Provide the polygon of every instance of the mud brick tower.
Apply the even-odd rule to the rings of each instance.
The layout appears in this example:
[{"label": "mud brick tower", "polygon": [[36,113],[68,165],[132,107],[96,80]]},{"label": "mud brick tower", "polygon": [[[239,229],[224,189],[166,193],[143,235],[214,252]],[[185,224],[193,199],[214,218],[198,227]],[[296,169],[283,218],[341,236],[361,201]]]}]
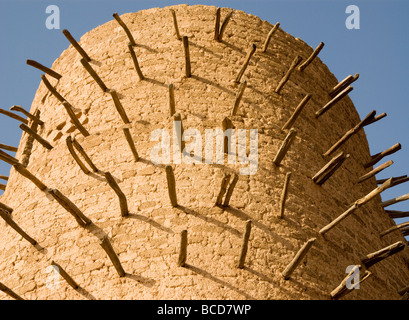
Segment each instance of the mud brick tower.
[{"label": "mud brick tower", "polygon": [[[68,47],[49,69],[32,60],[26,63],[42,70],[40,83],[30,110],[13,107],[14,115],[19,114],[23,133],[15,157],[3,151],[0,159],[13,165],[1,201],[0,238],[0,299],[365,299],[400,299],[402,291],[409,283],[409,252],[406,241],[381,199],[381,191],[407,180],[402,178],[377,181],[374,175],[392,163],[381,159],[400,147],[371,157],[364,129],[366,125],[380,126],[383,115],[373,112],[361,120],[348,94],[358,74],[339,81],[320,60],[319,52],[325,44],[309,45],[285,32],[278,23],[274,25],[241,11],[198,5],[180,5],[123,14],[79,37],[64,30]],[[180,120],[184,129],[197,128],[204,138],[206,129],[247,129],[247,154],[251,153],[250,129],[257,129],[257,169],[255,174],[240,174],[241,163],[218,163],[152,163],[150,154],[158,143],[150,136],[155,129],[164,129],[171,133],[175,120]],[[349,275],[358,274],[359,290],[347,289],[347,266],[355,266]]]}]

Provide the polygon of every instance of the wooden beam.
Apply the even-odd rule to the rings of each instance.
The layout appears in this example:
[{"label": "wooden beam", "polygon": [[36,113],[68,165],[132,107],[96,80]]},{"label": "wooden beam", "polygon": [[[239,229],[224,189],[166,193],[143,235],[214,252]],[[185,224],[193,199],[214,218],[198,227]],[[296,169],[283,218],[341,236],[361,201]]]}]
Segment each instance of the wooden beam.
[{"label": "wooden beam", "polygon": [[248,245],[251,229],[252,222],[253,221],[249,220],[246,222],[245,231],[243,236],[243,240],[240,254],[239,258],[238,267],[239,269],[243,269],[244,267],[246,257],[248,249]]},{"label": "wooden beam", "polygon": [[177,263],[179,267],[184,267],[186,263],[187,255],[187,230],[183,230],[181,233],[181,236],[179,254],[178,263]]},{"label": "wooden beam", "polygon": [[382,192],[390,187],[392,183],[392,179],[388,179],[387,181],[373,190],[365,196],[357,200],[352,206],[339,216],[327,225],[318,232],[322,235],[329,231],[344,219],[347,217],[357,209],[378,195]]},{"label": "wooden beam", "polygon": [[75,138],[72,138],[72,143],[73,145],[91,168],[93,172],[97,172],[99,171],[97,167],[94,164],[83,148]]},{"label": "wooden beam", "polygon": [[405,222],[398,225],[392,227],[380,233],[380,237],[382,237],[396,230],[400,230],[409,227],[409,222]]},{"label": "wooden beam", "polygon": [[388,115],[385,113],[383,113],[375,117],[368,123],[365,125],[369,125],[378,121],[382,119]]},{"label": "wooden beam", "polygon": [[173,116],[174,128],[177,128],[180,124],[180,138],[179,136],[177,137],[179,146],[180,147],[180,151],[183,155],[183,151],[185,147],[185,142],[183,139],[184,129],[180,113],[175,113]]},{"label": "wooden beam", "polygon": [[269,44],[273,35],[278,29],[280,25],[280,24],[278,21],[270,31],[267,36],[263,46],[262,51],[264,53],[266,52]]},{"label": "wooden beam", "polygon": [[296,56],[293,60],[289,68],[284,76],[280,81],[277,86],[275,90],[276,93],[279,94],[282,88],[286,83],[289,79],[292,73],[301,61],[302,61],[302,57],[300,56]]},{"label": "wooden beam", "polygon": [[5,191],[7,186],[6,184],[1,184],[0,182],[0,190]]},{"label": "wooden beam", "polygon": [[65,209],[75,218],[77,222],[80,226],[85,228],[88,225],[92,223],[92,221],[86,217],[76,205],[59,191],[60,190],[54,189],[48,189],[49,194]]},{"label": "wooden beam", "polygon": [[324,182],[328,180],[335,172],[344,162],[344,161],[351,156],[348,154],[346,155],[342,152],[336,156],[331,159],[328,163],[313,176],[312,179],[316,184],[321,186]]},{"label": "wooden beam", "polygon": [[100,242],[100,246],[104,249],[115,268],[117,272],[120,277],[124,277],[126,274],[121,264],[119,259],[112,246],[107,236],[105,235]]},{"label": "wooden beam", "polygon": [[0,149],[1,149],[13,152],[17,152],[18,150],[18,148],[16,147],[11,146],[3,144],[0,144]]},{"label": "wooden beam", "polygon": [[20,162],[15,158],[11,156],[5,152],[1,150],[0,151],[0,160],[5,161],[7,163],[12,165],[17,164]]},{"label": "wooden beam", "polygon": [[406,194],[386,201],[385,201],[381,203],[381,207],[386,207],[409,199],[409,193]]},{"label": "wooden beam", "polygon": [[370,271],[366,270],[365,271],[364,275],[360,280],[353,284],[353,286],[347,288],[346,284],[351,278],[354,274],[356,272],[360,272],[361,268],[361,265],[355,265],[354,267],[349,273],[343,280],[338,287],[333,290],[330,294],[331,299],[333,300],[337,300],[356,289],[357,287],[358,286],[372,274]]},{"label": "wooden beam", "polygon": [[29,60],[26,60],[26,64],[38,69],[53,77],[58,80],[62,77],[62,76],[53,70],[37,62],[38,61],[31,60],[27,59]]},{"label": "wooden beam", "polygon": [[229,205],[230,200],[233,193],[235,187],[239,179],[239,176],[236,174],[235,173],[232,181],[227,191],[223,205],[224,207],[228,207]]},{"label": "wooden beam", "polygon": [[171,117],[176,113],[175,102],[174,90],[174,86],[173,84],[169,84],[168,88],[169,90],[169,116]]},{"label": "wooden beam", "polygon": [[139,78],[141,81],[145,79],[145,78],[141,70],[135,53],[132,45],[129,42],[128,47],[129,51],[131,55],[134,66]]},{"label": "wooden beam", "polygon": [[111,95],[112,99],[114,103],[114,105],[122,120],[125,124],[129,124],[130,122],[130,121],[126,113],[126,112],[121,103],[117,93],[116,90],[112,89],[111,89],[108,91]]},{"label": "wooden beam", "polygon": [[400,150],[401,149],[401,145],[399,142],[391,147],[383,151],[372,156],[371,155],[371,160],[363,165],[365,167],[363,168],[368,168],[374,165],[386,156],[390,155]]},{"label": "wooden beam", "polygon": [[223,21],[218,34],[218,42],[221,42],[222,40],[223,35],[230,20],[233,14],[233,10],[228,13]]},{"label": "wooden beam", "polygon": [[5,285],[4,284],[0,282],[0,291],[4,291],[3,292],[11,297],[16,300],[25,300],[17,294]]},{"label": "wooden beam", "polygon": [[354,82],[359,78],[359,74],[358,73],[354,75],[355,76],[350,75],[336,85],[329,93],[330,97],[334,97],[339,93],[345,88],[350,85]]},{"label": "wooden beam", "polygon": [[80,61],[83,66],[95,81],[104,93],[108,91],[108,89],[102,80],[92,67],[88,62],[87,60],[83,59],[80,60]]},{"label": "wooden beam", "polygon": [[273,158],[273,162],[276,166],[280,165],[281,162],[294,140],[296,133],[297,133],[295,129],[291,128],[288,133],[281,146],[274,159]]},{"label": "wooden beam", "polygon": [[302,72],[318,55],[320,51],[321,51],[324,46],[324,44],[325,43],[321,42],[309,57],[305,62],[298,67],[298,70]]},{"label": "wooden beam", "polygon": [[219,6],[216,10],[215,26],[214,39],[214,40],[218,41],[219,37],[220,25],[220,15],[221,9]]},{"label": "wooden beam", "polygon": [[18,233],[26,240],[34,246],[37,244],[37,241],[30,237],[24,230],[20,228],[17,224],[11,217],[9,213],[1,209],[0,210],[0,216],[4,219],[6,223]]},{"label": "wooden beam", "polygon": [[409,217],[409,211],[405,211],[389,210],[385,210],[385,211],[389,216],[389,217],[393,219],[400,218],[404,218]]},{"label": "wooden beam", "polygon": [[181,36],[179,32],[178,24],[176,14],[174,9],[170,9],[173,19],[173,23],[175,31],[176,38],[177,40],[181,40]]},{"label": "wooden beam", "polygon": [[[408,177],[407,175],[404,175],[400,176],[392,177],[393,181],[397,181],[405,179],[409,178]],[[387,179],[377,179],[376,182],[377,184],[381,184],[385,182],[385,181],[389,179],[389,178]]]},{"label": "wooden beam", "polygon": [[336,96],[331,100],[324,106],[322,108],[315,112],[315,117],[317,118],[326,112],[338,102],[347,95],[353,90],[353,86],[349,86],[342,91]]},{"label": "wooden beam", "polygon": [[220,206],[222,204],[222,200],[225,193],[226,193],[227,187],[229,183],[231,176],[230,174],[225,173],[224,177],[223,177],[219,193],[215,204],[216,206]]},{"label": "wooden beam", "polygon": [[361,121],[351,129],[346,132],[339,140],[324,153],[324,156],[328,156],[335,151],[340,147],[352,136],[357,133],[375,117],[376,112],[377,111],[373,110]]},{"label": "wooden beam", "polygon": [[280,202],[280,213],[279,217],[280,219],[284,218],[285,206],[286,201],[288,193],[289,182],[291,177],[292,172],[287,172],[285,177],[284,184],[281,195]]},{"label": "wooden beam", "polygon": [[244,89],[245,90],[247,86],[247,82],[245,79],[239,86],[238,91],[236,95],[235,102],[232,110],[231,115],[234,116],[237,114],[238,108],[240,104],[240,102],[244,93]]},{"label": "wooden beam", "polygon": [[0,210],[1,208],[4,212],[5,211],[10,214],[13,212],[13,209],[5,204],[0,202]]},{"label": "wooden beam", "polygon": [[171,165],[167,165],[165,169],[166,171],[167,184],[168,188],[168,192],[172,207],[176,207],[178,206],[177,202],[176,185],[175,178],[172,166]]},{"label": "wooden beam", "polygon": [[287,266],[285,270],[282,272],[282,276],[283,276],[285,280],[288,280],[294,271],[301,262],[306,255],[313,244],[316,240],[316,238],[311,238],[302,246],[293,259]]},{"label": "wooden beam", "polygon": [[256,50],[256,44],[255,46],[254,42],[248,51],[242,66],[235,80],[236,83],[240,83],[242,77],[244,73],[247,68],[251,58],[255,52]]},{"label": "wooden beam", "polygon": [[114,12],[113,16],[115,19],[123,29],[127,35],[128,38],[132,46],[135,46],[136,44],[134,39],[129,29],[116,12],[115,14]]},{"label": "wooden beam", "polygon": [[74,159],[80,168],[85,174],[89,174],[90,172],[90,171],[81,160],[74,150],[73,141],[72,137],[70,136],[69,135],[66,139],[66,144],[69,151],[71,155]]},{"label": "wooden beam", "polygon": [[0,179],[8,181],[9,179],[9,177],[2,175],[0,175]]},{"label": "wooden beam", "polygon": [[71,121],[79,132],[85,137],[89,136],[90,134],[80,122],[73,110],[73,108],[67,101],[63,101],[62,103],[67,113],[71,120]]},{"label": "wooden beam", "polygon": [[191,64],[190,60],[189,43],[188,38],[187,36],[183,36],[183,43],[185,58],[185,75],[187,78],[191,77]]},{"label": "wooden beam", "polygon": [[67,272],[58,264],[55,261],[51,261],[51,265],[57,268],[58,273],[63,277],[72,288],[76,290],[77,288],[78,290],[79,286]]},{"label": "wooden beam", "polygon": [[105,176],[106,180],[111,188],[112,188],[117,195],[119,199],[121,214],[122,217],[125,217],[129,215],[129,212],[127,200],[125,195],[122,191],[119,186],[110,172],[105,172]]},{"label": "wooden beam", "polygon": [[28,120],[23,118],[18,115],[15,114],[11,112],[0,108],[0,114],[3,114],[9,117],[19,121],[25,124],[28,124]]},{"label": "wooden beam", "polygon": [[311,94],[306,94],[294,111],[292,115],[282,128],[282,130],[290,129],[293,125],[297,119],[303,109],[312,96]]},{"label": "wooden beam", "polygon": [[42,74],[41,77],[42,80],[47,89],[51,92],[51,94],[55,96],[61,103],[65,101],[65,98],[60,95],[57,91],[51,84],[48,80],[45,75]]},{"label": "wooden beam", "polygon": [[136,162],[140,161],[139,160],[139,156],[135,146],[134,140],[133,139],[129,128],[125,127],[123,128],[122,129],[124,134],[130,148],[135,161]]},{"label": "wooden beam", "polygon": [[16,171],[23,176],[28,179],[32,182],[42,191],[46,191],[47,187],[47,186],[38,179],[31,173],[21,164],[14,164],[13,166]]},{"label": "wooden beam", "polygon": [[62,32],[68,40],[81,56],[87,61],[91,61],[91,59],[81,46],[78,43],[69,32],[68,30],[64,29],[63,28]]},{"label": "wooden beam", "polygon": [[29,135],[31,136],[43,146],[49,150],[53,149],[53,147],[49,142],[44,139],[39,135],[31,129],[31,128],[24,124],[20,124],[20,126],[19,127]]},{"label": "wooden beam", "polygon": [[369,254],[362,258],[361,260],[367,269],[368,268],[392,255],[397,253],[403,250],[406,245],[401,241],[399,241],[375,252]]},{"label": "wooden beam", "polygon": [[374,169],[360,177],[357,182],[358,183],[360,183],[374,176],[378,173],[385,169],[386,168],[390,166],[394,163],[392,160],[390,160],[388,161]]},{"label": "wooden beam", "polygon": [[44,125],[44,122],[34,115],[29,112],[28,112],[23,108],[22,107],[17,105],[13,105],[10,109],[11,111],[15,111],[23,113],[23,114],[29,118],[34,122],[36,122],[40,125]]},{"label": "wooden beam", "polygon": [[224,133],[223,141],[223,145],[224,153],[227,154],[229,153],[229,136],[225,134],[229,133],[228,132],[227,130],[230,130],[235,129],[235,128],[232,121],[227,117],[225,117],[222,122],[222,129]]}]

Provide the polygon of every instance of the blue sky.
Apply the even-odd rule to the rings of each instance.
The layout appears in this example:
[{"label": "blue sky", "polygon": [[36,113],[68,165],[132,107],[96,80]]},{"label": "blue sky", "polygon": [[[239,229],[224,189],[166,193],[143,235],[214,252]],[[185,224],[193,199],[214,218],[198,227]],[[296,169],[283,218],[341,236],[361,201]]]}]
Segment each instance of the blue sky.
[{"label": "blue sky", "polygon": [[[40,71],[26,65],[26,59],[32,59],[50,67],[53,62],[69,44],[60,31],[66,27],[77,40],[89,30],[112,19],[112,13],[135,12],[144,9],[183,3],[192,4],[205,4],[242,10],[255,15],[272,23],[280,22],[282,30],[302,39],[314,48],[322,41],[326,44],[319,56],[340,81],[350,74],[360,73],[360,79],[354,83],[354,90],[349,94],[362,119],[373,109],[379,114],[386,111],[387,117],[378,122],[365,128],[372,154],[376,153],[388,148],[398,142],[402,143],[402,150],[388,157],[395,163],[377,176],[379,178],[408,174],[409,146],[408,128],[409,124],[409,78],[408,74],[409,34],[409,0],[310,0],[278,0],[192,1],[80,0],[48,1],[38,0],[0,0],[0,71],[0,107],[7,110],[13,105],[20,105],[29,111],[32,100],[40,82]],[[0,114],[0,143],[17,146],[21,136],[18,122]],[[47,15],[45,11],[48,5],[57,5],[60,9],[61,21],[60,30],[48,30],[45,25]],[[348,5],[357,5],[360,10],[360,30],[350,30],[346,28],[345,21],[348,16],[345,10]],[[409,192],[408,182],[383,192],[382,199],[386,200]],[[409,200],[387,208],[409,211]],[[0,160],[0,175],[8,175],[11,167]],[[400,223],[409,219],[397,219],[396,223]]]}]

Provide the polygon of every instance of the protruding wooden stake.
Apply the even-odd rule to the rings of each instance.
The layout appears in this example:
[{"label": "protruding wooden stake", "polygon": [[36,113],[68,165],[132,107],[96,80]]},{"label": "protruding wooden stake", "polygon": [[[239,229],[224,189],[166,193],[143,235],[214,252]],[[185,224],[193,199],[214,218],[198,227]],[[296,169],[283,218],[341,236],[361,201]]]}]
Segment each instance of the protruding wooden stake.
[{"label": "protruding wooden stake", "polygon": [[324,43],[322,42],[321,42],[309,57],[305,62],[298,67],[298,70],[302,72],[315,58],[316,57],[317,57],[319,53],[322,49],[324,47]]},{"label": "protruding wooden stake", "polygon": [[48,189],[49,194],[52,195],[55,200],[72,215],[80,226],[85,227],[93,222],[85,216],[77,206],[73,203],[57,189]]},{"label": "protruding wooden stake", "polygon": [[124,277],[126,274],[121,264],[119,259],[112,246],[106,234],[100,242],[101,247],[104,249],[115,268],[117,272],[120,277]]},{"label": "protruding wooden stake", "polygon": [[1,209],[0,210],[0,215],[10,227],[11,227],[18,233],[26,240],[32,244],[34,247],[37,243],[37,241],[32,238],[15,223],[14,221],[9,214],[9,213]]},{"label": "protruding wooden stake", "polygon": [[405,228],[409,227],[409,222],[405,222],[390,228],[380,233],[380,237],[382,237],[396,230],[407,229]]},{"label": "protruding wooden stake", "polygon": [[64,29],[62,32],[77,51],[87,62],[91,61],[91,59],[88,55],[84,50],[72,36],[69,32],[68,30]]},{"label": "protruding wooden stake", "polygon": [[381,203],[381,207],[386,207],[397,203],[400,202],[407,200],[409,200],[409,193],[406,194],[386,201],[385,201]]},{"label": "protruding wooden stake", "polygon": [[369,125],[378,121],[382,119],[388,115],[385,113],[383,113],[375,117],[368,123],[365,125]]},{"label": "protruding wooden stake", "polygon": [[82,171],[86,174],[89,174],[90,172],[83,162],[81,160],[74,150],[73,139],[70,135],[66,139],[66,141],[67,147],[71,155],[77,163]]},{"label": "protruding wooden stake", "polygon": [[24,131],[31,136],[36,140],[43,146],[49,150],[53,149],[53,147],[49,142],[44,139],[39,135],[31,129],[31,128],[24,124],[22,124],[18,127]]},{"label": "protruding wooden stake", "polygon": [[287,280],[288,280],[294,271],[301,262],[302,260],[306,255],[313,244],[316,240],[316,238],[311,238],[305,243],[297,253],[293,259],[283,272],[282,271],[282,275],[286,281]]},{"label": "protruding wooden stake", "polygon": [[330,294],[331,300],[335,300],[339,299],[349,293],[353,290],[371,275],[370,271],[366,270],[363,277],[358,281],[352,285],[353,286],[347,288],[346,284],[351,278],[354,274],[356,272],[360,272],[361,267],[360,265],[356,265],[343,280],[338,287],[333,290]]},{"label": "protruding wooden stake", "polygon": [[13,209],[5,204],[0,202],[0,209],[3,209],[1,210],[8,212],[6,213],[11,214],[13,211]]},{"label": "protruding wooden stake", "polygon": [[214,40],[218,41],[219,37],[220,25],[220,15],[221,9],[219,6],[216,11],[215,27]]},{"label": "protruding wooden stake", "polygon": [[276,93],[279,94],[282,88],[289,79],[292,73],[299,63],[302,61],[302,57],[298,56],[296,56],[293,60],[289,68],[284,76],[280,81],[275,90]]},{"label": "protruding wooden stake", "polygon": [[185,142],[183,139],[184,129],[180,113],[175,113],[174,116],[173,114],[174,128],[178,128],[179,125],[180,127],[180,133],[178,129],[177,131],[181,135],[177,137],[180,150],[180,151],[183,155],[183,151],[185,147]]},{"label": "protruding wooden stake", "polygon": [[228,184],[230,180],[231,176],[230,174],[225,174],[222,181],[220,189],[218,196],[216,200],[216,206],[220,206],[222,204],[222,200],[224,195],[226,192]]},{"label": "protruding wooden stake", "polygon": [[7,185],[3,184],[0,183],[0,190],[5,191]]},{"label": "protruding wooden stake", "polygon": [[279,217],[280,219],[284,218],[285,207],[285,203],[287,198],[289,182],[291,177],[292,172],[287,172],[285,178],[284,184],[280,200],[280,213]]},{"label": "protruding wooden stake", "polygon": [[61,96],[51,84],[48,80],[45,75],[41,75],[41,78],[43,82],[47,88],[51,93],[53,95],[58,99],[61,103],[65,101],[65,98]]},{"label": "protruding wooden stake", "polygon": [[315,112],[315,117],[317,118],[326,112],[338,102],[347,95],[353,90],[353,86],[349,86],[341,92],[335,97],[331,100],[324,106],[322,108]]},{"label": "protruding wooden stake", "polygon": [[42,71],[58,80],[62,77],[62,76],[53,70],[33,60],[28,60],[30,59],[26,60],[27,65],[29,65]]},{"label": "protruding wooden stake", "polygon": [[86,137],[90,135],[89,133],[81,123],[75,114],[72,107],[67,101],[63,101],[62,103],[65,109],[71,120],[71,121],[74,125],[80,132],[84,137]]},{"label": "protruding wooden stake", "polygon": [[170,9],[173,19],[173,23],[175,31],[176,38],[177,40],[181,40],[181,37],[179,31],[177,19],[175,11],[172,9]]},{"label": "protruding wooden stake", "polygon": [[291,128],[303,109],[312,96],[311,94],[306,94],[302,100],[298,105],[290,118],[285,124],[282,128],[282,130],[289,129]]},{"label": "protruding wooden stake", "polygon": [[122,217],[125,217],[129,215],[127,200],[125,195],[122,191],[119,186],[110,172],[105,172],[105,177],[108,183],[117,195],[119,199],[121,214]]},{"label": "protruding wooden stake", "polygon": [[108,89],[102,80],[95,71],[92,67],[88,62],[87,60],[83,59],[80,60],[80,61],[83,66],[91,76],[96,82],[104,93],[108,91]]},{"label": "protruding wooden stake", "polygon": [[386,168],[390,166],[394,163],[391,159],[383,164],[372,170],[366,174],[362,176],[358,179],[357,183],[360,183],[374,176],[378,173],[385,169]]},{"label": "protruding wooden stake", "polygon": [[251,58],[255,52],[256,50],[256,45],[253,43],[248,51],[244,62],[235,80],[236,83],[240,83],[242,77],[244,73],[247,68]]},{"label": "protruding wooden stake", "polygon": [[169,114],[171,118],[176,112],[175,103],[174,90],[174,86],[173,84],[169,84],[168,88],[169,90]]},{"label": "protruding wooden stake", "polygon": [[273,163],[277,166],[279,166],[282,160],[286,154],[291,145],[294,140],[296,133],[297,133],[295,129],[291,128],[289,131],[281,146],[274,159],[273,158]]},{"label": "protruding wooden stake", "polygon": [[248,249],[248,244],[251,230],[251,226],[252,222],[251,220],[246,221],[245,232],[243,236],[243,241],[240,255],[238,264],[238,268],[243,269],[244,267],[246,257]]},{"label": "protruding wooden stake", "polygon": [[230,11],[226,16],[224,20],[223,21],[218,34],[218,42],[221,42],[222,40],[223,35],[230,19],[233,14],[233,11]]},{"label": "protruding wooden stake", "polygon": [[335,172],[343,163],[350,155],[348,154],[344,156],[344,152],[342,152],[336,156],[329,161],[323,168],[312,177],[312,179],[317,185],[321,185],[335,173]]},{"label": "protruding wooden stake", "polygon": [[108,92],[110,93],[116,109],[118,112],[123,122],[126,124],[130,123],[130,121],[126,113],[126,112],[121,103],[117,93],[116,90],[112,89],[111,88]]},{"label": "protruding wooden stake", "polygon": [[365,167],[363,168],[368,168],[374,165],[386,156],[390,155],[400,150],[401,149],[401,145],[399,142],[391,147],[383,151],[372,156],[371,157],[371,161],[370,161],[363,165]]},{"label": "protruding wooden stake", "polygon": [[240,104],[240,102],[244,93],[244,89],[245,90],[247,86],[247,82],[245,79],[240,85],[237,92],[235,102],[232,110],[231,115],[234,116],[237,114],[238,108]]},{"label": "protruding wooden stake", "polygon": [[68,274],[60,265],[53,261],[52,260],[51,265],[57,268],[57,272],[63,277],[72,288],[76,290],[77,289],[79,288],[79,285],[74,281],[72,277],[68,275]]},{"label": "protruding wooden stake", "polygon": [[134,140],[133,139],[129,128],[125,127],[122,129],[129,146],[133,155],[135,162],[138,162],[139,160],[139,156],[135,146]]},{"label": "protruding wooden stake", "polygon": [[3,114],[21,122],[25,124],[28,124],[28,120],[25,119],[13,113],[6,110],[0,108],[0,114]]},{"label": "protruding wooden stake", "polygon": [[1,175],[0,174],[0,179],[8,181],[9,178],[7,176]]},{"label": "protruding wooden stake", "polygon": [[187,78],[191,77],[191,64],[190,60],[189,43],[188,38],[187,36],[183,36],[183,42],[185,57],[185,74]]},{"label": "protruding wooden stake", "polygon": [[183,230],[181,233],[180,248],[178,262],[178,266],[180,267],[184,267],[186,263],[187,255],[187,230]]},{"label": "protruding wooden stake", "polygon": [[382,249],[378,251],[371,253],[367,255],[363,258],[361,260],[367,269],[368,268],[372,266],[376,263],[379,262],[392,255],[399,252],[404,249],[406,245],[401,241],[399,241]]},{"label": "protruding wooden stake", "polygon": [[333,146],[324,153],[324,157],[329,155],[336,150],[342,145],[353,135],[357,133],[365,126],[371,121],[374,119],[376,112],[377,111],[373,110],[360,122],[355,126],[344,134]]},{"label": "protruding wooden stake", "polygon": [[167,165],[165,169],[166,171],[167,184],[168,188],[168,192],[172,207],[177,207],[178,205],[177,203],[176,186],[175,178],[172,166],[171,165]]},{"label": "protruding wooden stake", "polygon": [[[401,181],[399,180],[406,180],[404,181],[405,183],[407,178],[408,179],[407,175],[401,175],[403,176],[392,177],[393,180],[395,184],[399,184],[397,183]],[[381,184],[385,182],[385,181],[389,179],[377,179],[376,182],[377,184]]]},{"label": "protruding wooden stake", "polygon": [[141,81],[145,79],[145,78],[141,70],[135,53],[132,45],[129,42],[128,47],[129,51],[131,55],[134,66],[139,78]]},{"label": "protruding wooden stake", "polygon": [[227,154],[229,153],[229,131],[226,130],[231,130],[235,128],[232,121],[227,117],[225,117],[222,122],[222,129],[224,133],[223,141],[223,145],[224,153]]},{"label": "protruding wooden stake", "polygon": [[359,74],[358,73],[354,75],[355,76],[350,75],[336,85],[329,93],[330,97],[332,98],[339,94],[340,92],[359,78]]},{"label": "protruding wooden stake", "polygon": [[5,161],[7,163],[12,165],[20,163],[19,162],[19,161],[5,152],[1,150],[0,151],[0,160]]},{"label": "protruding wooden stake", "polygon": [[18,148],[17,147],[9,146],[4,144],[0,144],[0,149],[1,149],[13,152],[17,152],[18,150]]},{"label": "protruding wooden stake", "polygon": [[11,111],[15,111],[20,112],[22,113],[33,121],[38,123],[40,125],[44,125],[44,122],[34,115],[28,112],[23,108],[22,107],[17,105],[13,105],[10,109]]},{"label": "protruding wooden stake", "polygon": [[25,300],[9,288],[2,283],[0,281],[0,291],[4,291],[3,292],[11,297],[16,300]]},{"label": "protruding wooden stake", "polygon": [[355,202],[351,207],[319,231],[322,235],[330,230],[352,213],[357,209],[378,195],[382,192],[390,187],[392,183],[392,179],[390,178],[384,183],[380,186],[376,188],[369,193],[365,196],[356,201]]},{"label": "protruding wooden stake", "polygon": [[389,216],[389,217],[393,219],[400,218],[404,218],[409,217],[409,211],[405,211],[389,210],[385,210],[385,211]]},{"label": "protruding wooden stake", "polygon": [[47,188],[48,187],[44,184],[26,169],[23,165],[19,164],[14,164],[13,166],[14,168],[17,172],[31,181],[42,191],[45,191]]},{"label": "protruding wooden stake", "polygon": [[270,31],[268,34],[262,49],[262,51],[264,54],[267,50],[267,48],[273,35],[278,29],[280,25],[280,24],[278,21]]},{"label": "protruding wooden stake", "polygon": [[91,168],[93,172],[97,172],[99,171],[97,167],[94,164],[83,148],[75,138],[72,138],[72,141],[73,145],[85,160],[87,163]]},{"label": "protruding wooden stake", "polygon": [[235,187],[238,181],[239,177],[237,174],[236,175],[235,173],[232,181],[227,191],[223,205],[224,207],[228,207],[229,205],[230,200],[233,193]]},{"label": "protruding wooden stake", "polygon": [[114,13],[113,16],[115,19],[123,29],[127,35],[130,42],[132,46],[135,46],[136,44],[134,39],[130,31],[126,25],[121,19],[117,13]]}]

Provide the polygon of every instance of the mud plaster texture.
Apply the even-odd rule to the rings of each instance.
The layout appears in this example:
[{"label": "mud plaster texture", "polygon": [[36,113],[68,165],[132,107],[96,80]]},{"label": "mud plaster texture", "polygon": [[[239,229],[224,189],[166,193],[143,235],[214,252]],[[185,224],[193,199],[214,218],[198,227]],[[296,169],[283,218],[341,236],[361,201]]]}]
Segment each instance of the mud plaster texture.
[{"label": "mud plaster texture", "polygon": [[[41,82],[31,107],[31,112],[40,111],[44,123],[37,132],[54,146],[50,151],[34,141],[27,169],[50,188],[57,188],[74,203],[94,224],[81,228],[72,216],[46,193],[12,169],[6,190],[0,201],[13,208],[12,219],[39,243],[34,247],[4,222],[0,220],[0,281],[25,299],[330,299],[329,293],[344,279],[347,265],[360,264],[363,256],[398,241],[406,241],[397,231],[381,238],[378,234],[396,224],[380,207],[381,197],[377,196],[322,237],[318,231],[349,208],[351,204],[377,187],[375,177],[358,184],[357,179],[370,170],[362,167],[371,158],[364,130],[353,136],[339,149],[350,156],[328,181],[319,187],[310,178],[332,158],[321,155],[361,119],[348,96],[316,120],[314,113],[330,100],[328,92],[339,82],[318,56],[302,73],[296,69],[278,95],[273,91],[297,54],[306,60],[315,49],[280,29],[273,36],[266,53],[260,52],[266,37],[273,25],[254,16],[235,10],[221,42],[214,41],[215,7],[178,5],[121,15],[136,41],[134,50],[146,80],[139,80],[128,50],[129,38],[114,19],[90,31],[77,40],[92,59],[91,64],[108,88],[116,90],[131,122],[130,129],[141,160],[135,162],[122,130],[123,124],[109,93],[104,93],[81,64],[78,52],[70,45],[50,67],[63,76],[59,81],[47,76],[56,89],[71,105],[90,135],[86,138],[76,130],[62,105]],[[248,83],[236,117],[230,117],[236,129],[258,129],[258,172],[253,176],[240,175],[228,208],[214,206],[224,174],[238,171],[242,164],[173,164],[179,208],[171,207],[164,166],[150,162],[150,149],[159,142],[150,141],[151,131],[159,128],[172,129],[172,120],[169,116],[168,84],[173,83],[175,88],[176,111],[181,114],[184,128],[208,129],[221,128],[224,117],[230,116],[238,88],[234,81],[253,42],[258,47],[243,77]],[[408,247],[371,267],[372,277],[342,299],[400,299],[397,290],[409,283]],[[100,173],[84,174],[68,151],[65,139],[70,135],[76,138],[101,172],[111,171],[128,200],[130,215],[122,218],[117,196]],[[296,137],[280,166],[275,166],[272,161],[288,132],[281,129],[301,100],[309,92],[312,97],[293,126],[297,131]],[[289,280],[284,280],[281,273],[306,241],[315,237],[315,243]],[[181,36],[188,36],[191,60],[192,77],[186,79],[183,43],[175,37],[171,12],[172,7],[176,12]],[[108,236],[126,272],[126,277],[120,277],[99,242],[104,235]],[[81,286],[75,291],[62,278],[55,287],[49,284],[53,275],[49,267],[53,259]],[[237,268],[246,221],[253,220],[245,268]],[[178,268],[180,232],[188,229],[187,266]],[[283,220],[279,218],[281,193],[286,172],[292,172]],[[16,158],[22,160],[28,136],[23,132]],[[221,8],[222,21],[231,9]],[[10,298],[0,291],[0,299]]]}]

